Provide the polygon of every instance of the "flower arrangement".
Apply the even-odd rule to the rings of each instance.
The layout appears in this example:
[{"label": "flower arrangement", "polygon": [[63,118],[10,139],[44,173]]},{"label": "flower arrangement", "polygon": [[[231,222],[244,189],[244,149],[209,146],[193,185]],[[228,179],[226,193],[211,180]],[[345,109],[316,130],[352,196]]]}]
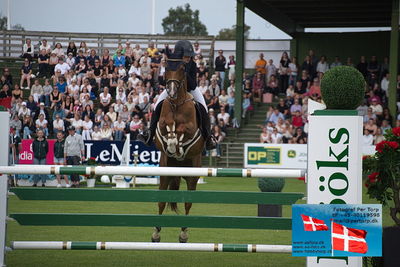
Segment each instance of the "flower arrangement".
[{"label": "flower arrangement", "polygon": [[376,152],[374,156],[363,156],[363,171],[368,174],[365,184],[368,190],[367,193],[369,197],[377,200],[384,205],[388,205],[389,201],[393,201],[394,206],[390,208],[390,214],[395,223],[400,227],[400,151],[399,147],[400,141],[400,127],[399,127],[388,130],[384,133],[385,140],[377,144],[375,148]]}]

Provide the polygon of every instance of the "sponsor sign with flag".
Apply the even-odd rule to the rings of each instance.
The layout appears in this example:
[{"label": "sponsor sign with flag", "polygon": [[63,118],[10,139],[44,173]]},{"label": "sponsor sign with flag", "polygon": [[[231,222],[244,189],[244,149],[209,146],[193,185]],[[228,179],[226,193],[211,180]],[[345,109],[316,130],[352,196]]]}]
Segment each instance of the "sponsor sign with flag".
[{"label": "sponsor sign with flag", "polygon": [[[335,256],[338,260],[342,259],[344,264],[348,262],[347,257],[363,257],[365,256],[378,257],[382,255],[382,210],[381,205],[376,204],[352,205],[339,204],[321,205],[317,204],[297,205],[292,205],[292,256],[299,256],[316,257],[321,262],[326,262],[326,266],[331,266],[328,262]],[[339,260],[339,267],[342,263]]]}]

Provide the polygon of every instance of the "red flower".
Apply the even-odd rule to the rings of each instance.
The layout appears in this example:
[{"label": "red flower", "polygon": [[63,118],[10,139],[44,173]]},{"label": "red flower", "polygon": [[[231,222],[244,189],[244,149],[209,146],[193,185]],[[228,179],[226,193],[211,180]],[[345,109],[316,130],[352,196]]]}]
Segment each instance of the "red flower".
[{"label": "red flower", "polygon": [[386,147],[394,149],[397,149],[399,147],[399,143],[394,141],[382,141],[376,145],[376,151],[379,151],[377,152],[382,153],[383,151]]},{"label": "red flower", "polygon": [[397,127],[392,129],[392,133],[396,136],[400,137],[400,127]]},{"label": "red flower", "polygon": [[364,155],[362,158],[363,161],[370,158],[370,156],[368,155]]},{"label": "red flower", "polygon": [[369,187],[369,185],[366,181],[365,185],[368,189]]},{"label": "red flower", "polygon": [[387,142],[388,146],[389,146],[394,149],[397,149],[399,147],[399,143],[395,141],[389,141]]},{"label": "red flower", "polygon": [[96,160],[96,158],[94,157],[90,157],[90,160]]},{"label": "red flower", "polygon": [[380,175],[379,174],[378,172],[375,172],[371,173],[369,176],[368,174],[369,182],[371,183],[375,183],[378,179],[376,178]]}]

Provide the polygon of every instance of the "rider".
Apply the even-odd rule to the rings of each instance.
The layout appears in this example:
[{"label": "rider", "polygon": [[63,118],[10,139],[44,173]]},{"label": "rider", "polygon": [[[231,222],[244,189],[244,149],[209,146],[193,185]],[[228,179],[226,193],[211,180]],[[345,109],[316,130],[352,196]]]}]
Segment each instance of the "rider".
[{"label": "rider", "polygon": [[[192,45],[189,41],[185,40],[181,40],[176,43],[174,49],[173,58],[181,58],[185,64],[185,68],[187,84],[187,88],[188,92],[192,94],[196,102],[200,103],[199,107],[201,118],[202,123],[201,127],[202,135],[206,142],[206,149],[210,150],[215,148],[215,144],[211,134],[210,120],[208,114],[208,109],[203,96],[199,89],[197,88],[196,79],[196,64],[193,59],[193,57],[195,54]],[[152,143],[155,132],[160,115],[162,105],[160,104],[163,100],[167,98],[168,94],[165,89],[160,95],[157,101],[155,109],[152,116],[149,129],[142,134],[138,134],[137,139],[143,142],[148,145]],[[165,50],[168,58],[170,56],[169,49],[167,45]]]}]

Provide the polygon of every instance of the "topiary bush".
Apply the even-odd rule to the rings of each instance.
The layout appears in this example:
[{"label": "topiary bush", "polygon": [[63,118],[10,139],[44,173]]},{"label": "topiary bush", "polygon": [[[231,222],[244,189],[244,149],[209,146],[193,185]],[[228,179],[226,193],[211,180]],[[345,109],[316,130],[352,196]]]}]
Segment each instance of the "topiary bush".
[{"label": "topiary bush", "polygon": [[326,105],[328,109],[337,109],[352,110],[357,108],[362,102],[364,98],[365,92],[365,81],[363,75],[356,69],[352,67],[348,66],[338,66],[331,69],[326,72],[321,80],[321,92],[322,98]]},{"label": "topiary bush", "polygon": [[259,189],[263,192],[281,192],[285,184],[285,180],[282,178],[259,178],[258,181],[258,185]]}]

